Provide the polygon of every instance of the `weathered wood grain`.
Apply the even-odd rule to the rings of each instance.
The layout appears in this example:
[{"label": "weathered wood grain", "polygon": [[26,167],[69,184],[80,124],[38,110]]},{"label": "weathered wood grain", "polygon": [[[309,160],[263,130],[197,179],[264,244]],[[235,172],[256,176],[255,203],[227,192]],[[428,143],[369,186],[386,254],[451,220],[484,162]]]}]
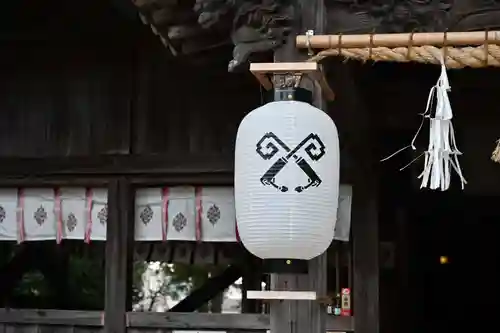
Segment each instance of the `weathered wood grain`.
[{"label": "weathered wood grain", "polygon": [[[222,330],[245,331],[268,330],[270,326],[269,315],[261,314],[219,314],[197,313],[166,313],[144,312],[127,312],[126,317],[128,332],[148,332],[155,330],[191,329],[196,330]],[[103,312],[95,311],[44,310],[14,310],[0,309],[0,333],[6,332],[35,332],[39,328],[51,332],[72,332],[76,333],[91,332],[99,332],[103,329],[104,319]],[[353,331],[352,317],[338,317],[328,316],[326,320],[326,329],[332,331]]]},{"label": "weathered wood grain", "polygon": [[[326,319],[326,308],[317,302],[302,301],[271,302],[270,306],[271,322],[271,331],[278,332],[302,332],[321,333],[325,331]],[[327,252],[309,261],[308,275],[272,274],[271,279],[271,289],[276,290],[301,290],[314,291],[320,295],[327,295]],[[312,28],[317,34],[324,31],[326,21],[325,17],[326,9],[324,1],[320,0],[312,1],[297,1],[300,19],[301,27],[296,27],[295,34]],[[308,56],[301,54],[296,50],[294,41],[290,37],[286,44],[275,51],[274,56],[275,62],[301,61]],[[321,89],[317,89],[310,83],[306,88],[312,90],[314,98],[313,105],[326,111],[327,106],[322,97]],[[353,328],[349,325],[348,330]]]},{"label": "weathered wood grain", "polygon": [[198,173],[227,173],[233,171],[234,158],[232,154],[204,153],[179,156],[175,155],[105,155],[89,157],[78,157],[30,158],[0,158],[0,175],[7,176],[53,177],[58,176],[126,176],[141,175],[158,176],[175,173],[180,175]]},{"label": "weathered wood grain", "polygon": [[61,326],[39,325],[33,325],[11,324],[0,324],[0,333],[97,333],[104,332],[103,328],[87,327]]},{"label": "weathered wood grain", "polygon": [[111,180],[108,192],[108,204],[107,235],[105,259],[106,280],[105,285],[105,328],[107,333],[121,333],[125,331],[126,325],[126,312],[131,306],[131,288],[133,257],[134,233],[135,220],[134,219],[134,193],[128,180],[123,177]]},{"label": "weathered wood grain", "polygon": [[103,323],[103,312],[95,311],[84,311],[62,310],[44,310],[24,309],[20,310],[14,309],[0,309],[0,323],[7,324],[36,324],[57,325],[80,326],[91,326],[100,327]]},{"label": "weathered wood grain", "polygon": [[269,316],[260,314],[225,314],[203,313],[170,313],[130,312],[127,315],[128,328],[156,328],[186,330],[265,330],[269,329]]},{"label": "weathered wood grain", "polygon": [[379,162],[377,158],[377,146],[375,146],[375,130],[372,120],[376,115],[369,112],[361,97],[353,68],[340,62],[332,61],[329,63],[329,74],[335,90],[339,92],[335,112],[331,113],[338,126],[343,128],[344,134],[349,137],[348,148],[352,161],[352,177],[351,182],[353,186],[352,223],[351,229],[353,244],[353,288],[352,292],[353,302],[353,312],[356,331],[360,333],[376,333],[380,331],[379,289],[380,281],[378,252],[379,248],[378,207],[378,200]]},{"label": "weathered wood grain", "polygon": [[[128,133],[130,122],[131,71],[126,69],[132,67],[131,52],[121,52],[119,48],[100,47],[93,50],[83,47],[76,49],[59,45],[40,49],[35,46],[19,42],[13,47],[5,48],[0,57],[2,76],[0,84],[3,92],[0,98],[3,118],[8,120],[0,123],[0,156],[37,156],[78,155],[128,152]],[[115,57],[121,57],[123,61],[115,62]],[[127,60],[122,58],[128,53]]]}]

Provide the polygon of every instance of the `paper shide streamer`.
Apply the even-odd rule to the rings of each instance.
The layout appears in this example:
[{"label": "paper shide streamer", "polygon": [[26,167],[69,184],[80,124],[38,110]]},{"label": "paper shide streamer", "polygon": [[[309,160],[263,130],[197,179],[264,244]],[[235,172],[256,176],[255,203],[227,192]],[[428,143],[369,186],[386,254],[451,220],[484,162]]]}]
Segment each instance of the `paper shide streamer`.
[{"label": "paper shide streamer", "polygon": [[[456,145],[454,130],[452,123],[453,114],[448,94],[451,89],[447,75],[446,68],[443,57],[441,60],[441,71],[440,76],[436,84],[431,88],[427,102],[426,110],[422,115],[423,117],[422,122],[410,145],[401,149],[381,161],[385,161],[409,147],[416,151],[415,142],[417,137],[421,130],[426,119],[429,119],[429,142],[427,150],[401,169],[402,170],[409,166],[423,155],[425,158],[423,171],[417,178],[422,180],[420,188],[429,188],[433,190],[438,190],[445,191],[449,189],[452,169],[455,171],[460,179],[462,190],[467,182],[463,176],[459,163],[458,156],[462,154],[458,149]],[[433,106],[435,106],[434,112],[432,112]]]},{"label": "paper shide streamer", "polygon": [[491,159],[493,162],[500,163],[500,140],[499,138],[496,142],[496,146],[493,152],[492,151]]}]

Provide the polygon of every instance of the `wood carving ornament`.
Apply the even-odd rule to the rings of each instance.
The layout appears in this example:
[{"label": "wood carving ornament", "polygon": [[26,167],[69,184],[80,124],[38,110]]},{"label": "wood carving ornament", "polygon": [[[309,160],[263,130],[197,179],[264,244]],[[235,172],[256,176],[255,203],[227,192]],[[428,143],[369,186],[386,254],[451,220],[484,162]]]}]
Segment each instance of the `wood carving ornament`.
[{"label": "wood carving ornament", "polygon": [[498,29],[500,25],[500,2],[496,0],[397,0],[388,1],[376,0],[369,1],[359,0],[335,0],[328,3],[328,15],[327,32],[331,34],[338,33],[387,33],[420,32],[465,31],[491,29]]}]

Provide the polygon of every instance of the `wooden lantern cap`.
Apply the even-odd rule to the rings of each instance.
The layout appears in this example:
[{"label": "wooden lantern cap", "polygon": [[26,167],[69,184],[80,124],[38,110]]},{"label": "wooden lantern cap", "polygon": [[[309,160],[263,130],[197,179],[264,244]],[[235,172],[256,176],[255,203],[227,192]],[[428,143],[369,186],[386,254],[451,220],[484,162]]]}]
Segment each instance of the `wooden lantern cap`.
[{"label": "wooden lantern cap", "polygon": [[260,83],[266,90],[270,90],[273,88],[273,84],[268,75],[307,75],[320,85],[323,94],[326,100],[332,101],[335,99],[335,95],[328,83],[318,63],[314,62],[279,62],[275,63],[250,63],[250,70]]}]

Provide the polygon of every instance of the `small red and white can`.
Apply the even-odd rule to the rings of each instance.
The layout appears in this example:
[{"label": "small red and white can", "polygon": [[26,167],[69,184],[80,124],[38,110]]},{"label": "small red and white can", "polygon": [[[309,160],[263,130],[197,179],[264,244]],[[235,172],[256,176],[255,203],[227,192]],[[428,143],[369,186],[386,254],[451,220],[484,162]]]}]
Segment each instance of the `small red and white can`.
[{"label": "small red and white can", "polygon": [[341,295],[341,316],[351,316],[351,292],[350,288],[342,288]]}]

